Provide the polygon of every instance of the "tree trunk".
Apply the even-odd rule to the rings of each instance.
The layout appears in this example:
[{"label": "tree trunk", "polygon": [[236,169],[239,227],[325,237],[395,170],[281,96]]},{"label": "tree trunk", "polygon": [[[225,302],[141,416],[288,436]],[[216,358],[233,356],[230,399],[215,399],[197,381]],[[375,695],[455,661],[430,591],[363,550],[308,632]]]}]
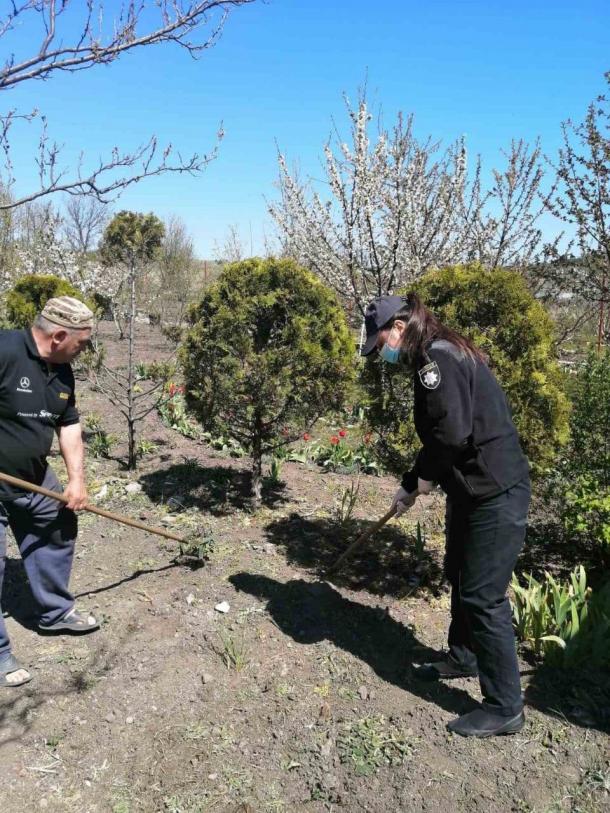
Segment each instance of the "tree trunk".
[{"label": "tree trunk", "polygon": [[116,303],[111,303],[111,311],[112,317],[119,334],[119,340],[124,340],[125,336],[124,328],[121,320],[120,313],[120,304]]},{"label": "tree trunk", "polygon": [[255,434],[253,442],[252,455],[253,460],[252,464],[251,487],[251,501],[253,510],[257,510],[261,506],[262,490],[262,441],[260,431],[260,420],[258,416],[255,419]]},{"label": "tree trunk", "polygon": [[600,354],[604,336],[605,310],[605,301],[607,293],[606,282],[606,274],[604,271],[602,279],[602,285],[601,296],[599,304],[599,317],[598,328],[597,349],[597,353]]},{"label": "tree trunk", "polygon": [[130,271],[130,301],[128,347],[128,435],[129,439],[128,468],[135,471],[137,465],[136,444],[135,415],[134,410],[135,406],[134,401],[134,353],[135,331],[136,301],[136,273],[135,264],[133,261]]}]

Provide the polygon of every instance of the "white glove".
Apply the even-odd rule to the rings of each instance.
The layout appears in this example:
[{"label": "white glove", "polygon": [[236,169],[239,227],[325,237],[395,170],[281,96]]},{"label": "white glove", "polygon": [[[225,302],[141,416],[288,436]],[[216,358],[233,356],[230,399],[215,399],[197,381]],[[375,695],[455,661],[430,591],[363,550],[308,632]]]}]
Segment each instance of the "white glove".
[{"label": "white glove", "polygon": [[418,483],[417,492],[420,494],[427,494],[431,493],[435,486],[435,483],[431,481],[423,480],[420,478],[418,478]]},{"label": "white glove", "polygon": [[417,491],[411,493],[407,492],[401,485],[397,491],[392,501],[391,508],[396,508],[395,516],[399,517],[413,505],[418,495]]}]

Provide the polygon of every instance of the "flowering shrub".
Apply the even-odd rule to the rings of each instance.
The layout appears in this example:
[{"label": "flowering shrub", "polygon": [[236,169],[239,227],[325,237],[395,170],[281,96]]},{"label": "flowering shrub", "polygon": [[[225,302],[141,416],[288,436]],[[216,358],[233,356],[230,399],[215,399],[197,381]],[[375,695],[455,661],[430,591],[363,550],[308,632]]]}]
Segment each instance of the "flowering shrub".
[{"label": "flowering shrub", "polygon": [[198,433],[197,427],[187,413],[184,395],[185,389],[182,385],[177,385],[173,382],[168,382],[165,386],[166,397],[160,402],[157,408],[164,424],[170,428],[175,430],[186,437],[195,438]]},{"label": "flowering shrub", "polygon": [[95,260],[71,249],[58,235],[61,224],[61,218],[52,212],[38,231],[34,239],[28,245],[17,247],[14,252],[14,268],[0,272],[0,294],[4,293],[14,286],[17,281],[30,276],[56,276],[80,292],[79,298],[90,297],[98,306],[104,302],[115,302],[124,283],[124,274],[122,269],[116,265],[108,267]]},{"label": "flowering shrub", "polygon": [[368,442],[362,442],[354,449],[346,442],[347,430],[340,430],[337,434],[330,437],[328,443],[319,443],[309,450],[307,457],[330,471],[342,471],[347,473],[357,471],[372,474],[379,474],[379,467],[373,455],[373,450]]}]

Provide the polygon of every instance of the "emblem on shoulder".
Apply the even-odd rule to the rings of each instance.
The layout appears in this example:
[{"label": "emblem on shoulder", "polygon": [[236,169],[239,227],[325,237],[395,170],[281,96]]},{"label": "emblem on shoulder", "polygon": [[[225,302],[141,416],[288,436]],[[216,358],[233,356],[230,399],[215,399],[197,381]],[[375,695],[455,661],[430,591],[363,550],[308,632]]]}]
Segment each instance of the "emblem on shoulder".
[{"label": "emblem on shoulder", "polygon": [[437,388],[441,382],[441,374],[438,366],[436,362],[430,362],[418,371],[419,380],[423,387],[429,390],[433,390]]}]

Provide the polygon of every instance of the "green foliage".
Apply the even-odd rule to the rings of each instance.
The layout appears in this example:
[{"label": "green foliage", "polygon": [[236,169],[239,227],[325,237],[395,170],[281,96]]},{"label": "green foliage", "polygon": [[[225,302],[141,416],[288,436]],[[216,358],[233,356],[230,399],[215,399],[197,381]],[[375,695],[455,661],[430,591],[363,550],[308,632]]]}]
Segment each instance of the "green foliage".
[{"label": "green foliage", "polygon": [[419,520],[417,521],[415,537],[413,545],[413,549],[416,560],[418,563],[422,561],[425,553],[427,541],[425,530]]},{"label": "green foliage", "polygon": [[156,255],[162,243],[165,232],[163,224],[153,213],[143,214],[123,210],[115,215],[106,228],[100,246],[100,252],[102,259],[106,264],[121,263],[131,268],[151,261]]},{"label": "green foliage", "polygon": [[[220,451],[232,457],[237,458],[244,457],[246,453],[242,446],[234,439],[224,435],[214,435],[209,432],[201,432],[200,437],[212,448]],[[198,429],[195,424],[192,424],[197,432]]]},{"label": "green foliage", "polygon": [[183,386],[179,386],[172,382],[168,382],[165,386],[164,391],[164,397],[159,403],[157,409],[160,416],[164,424],[168,427],[177,431],[185,437],[194,438],[198,436],[198,428],[187,413]]},{"label": "green foliage", "polygon": [[284,459],[280,456],[273,456],[270,462],[268,478],[268,482],[273,485],[278,485],[282,482],[281,479],[281,472],[283,464]]},{"label": "green foliage", "polygon": [[549,472],[549,494],[554,498],[566,532],[570,539],[579,539],[596,547],[604,560],[610,561],[610,349],[599,355],[591,354],[571,382],[571,394],[573,407],[570,422],[571,438],[558,466]]},{"label": "green foliage", "polygon": [[610,348],[598,355],[592,353],[576,376],[572,390],[571,440],[568,455],[570,472],[576,474],[585,475],[595,479],[603,487],[610,488]]},{"label": "green foliage", "polygon": [[568,535],[582,537],[600,548],[604,558],[610,557],[610,487],[603,485],[598,481],[584,474],[571,481],[567,481],[562,501],[564,525]]},{"label": "green foliage", "polygon": [[117,439],[112,435],[107,433],[103,427],[101,417],[96,413],[90,413],[85,420],[85,425],[90,434],[87,440],[87,449],[89,454],[97,458],[108,458],[112,447]]},{"label": "green foliage", "polygon": [[361,384],[368,394],[368,405],[366,411],[366,419],[374,440],[370,447],[372,453],[387,471],[399,474],[411,468],[420,445],[413,422],[413,401],[414,395],[412,377],[402,366],[386,364],[377,358],[371,358],[364,363],[361,369]]},{"label": "green foliage", "polygon": [[358,498],[360,487],[359,477],[356,481],[352,480],[348,488],[343,488],[335,502],[334,518],[341,531],[345,529],[351,521]]},{"label": "green foliage", "polygon": [[217,651],[220,655],[227,669],[239,672],[244,670],[248,665],[250,661],[250,657],[247,646],[244,640],[243,636],[239,638],[229,633],[224,633],[220,632],[220,637],[222,644],[222,648],[218,647]]},{"label": "green foliage", "polygon": [[274,454],[277,448],[295,440],[323,413],[341,406],[347,386],[352,379],[354,346],[341,308],[335,296],[318,279],[289,260],[252,259],[225,267],[215,284],[206,290],[200,303],[190,310],[190,327],[181,349],[188,403],[207,431],[235,438],[253,456],[253,496],[258,499],[262,454]]},{"label": "green foliage", "polygon": [[337,746],[341,762],[351,766],[357,776],[366,776],[373,774],[381,767],[401,765],[413,752],[413,739],[395,725],[387,722],[384,716],[368,717],[346,724],[337,738]]},{"label": "green foliage", "polygon": [[150,362],[150,363],[138,362],[136,365],[136,373],[138,378],[142,380],[151,380],[155,382],[169,382],[176,373],[176,367],[175,363],[167,361]]},{"label": "green foliage", "polygon": [[595,593],[588,587],[585,569],[581,564],[571,573],[569,581],[563,582],[557,581],[547,572],[543,581],[538,581],[530,574],[526,574],[526,584],[522,586],[514,575],[512,582],[514,597],[512,604],[514,623],[518,639],[532,645],[535,653],[543,656],[546,661],[559,666],[587,665],[593,667],[605,667],[610,665],[610,582]]},{"label": "green foliage", "polygon": [[332,435],[328,442],[315,442],[308,448],[304,449],[302,453],[291,453],[290,459],[299,462],[306,462],[310,460],[318,464],[328,471],[345,473],[360,472],[368,474],[379,474],[379,467],[369,443],[362,442],[354,449],[339,435]]},{"label": "green foliage", "polygon": [[37,275],[33,274],[22,277],[6,295],[6,303],[7,315],[10,326],[17,328],[23,328],[31,326],[35,318],[42,310],[49,299],[60,296],[71,296],[82,301],[86,301],[80,292],[66,281],[52,275]]},{"label": "green foliage", "polygon": [[[490,357],[490,365],[507,395],[521,440],[535,474],[553,461],[556,449],[568,440],[569,402],[563,390],[563,378],[553,352],[554,327],[551,319],[542,306],[530,293],[522,276],[516,273],[502,270],[488,271],[477,265],[450,267],[428,273],[414,287],[428,307],[446,324],[474,341]],[[386,465],[394,471],[404,471],[411,463],[417,444],[412,423],[412,383],[404,369],[388,369],[389,365],[373,361],[366,365],[364,376],[370,395],[369,419],[378,436],[377,447]]]},{"label": "green foliage", "polygon": [[195,532],[179,543],[179,556],[195,567],[200,567],[207,561],[212,554],[216,546],[216,541],[211,531]]},{"label": "green foliage", "polygon": [[152,441],[141,438],[137,444],[136,453],[139,458],[140,458],[153,453],[158,450],[158,445]]}]

